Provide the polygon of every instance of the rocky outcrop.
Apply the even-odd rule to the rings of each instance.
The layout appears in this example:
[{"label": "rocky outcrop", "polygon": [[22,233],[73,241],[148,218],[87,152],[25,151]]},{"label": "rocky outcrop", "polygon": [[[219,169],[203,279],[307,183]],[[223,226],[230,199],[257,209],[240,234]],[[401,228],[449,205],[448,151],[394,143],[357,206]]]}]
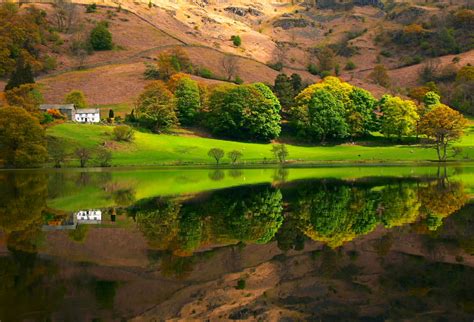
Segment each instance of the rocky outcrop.
[{"label": "rocky outcrop", "polygon": [[243,17],[248,15],[255,16],[260,16],[264,14],[260,11],[250,7],[246,8],[240,7],[231,6],[224,9],[224,10],[233,14]]},{"label": "rocky outcrop", "polygon": [[304,19],[291,18],[289,19],[281,19],[274,22],[273,21],[273,26],[276,27],[280,27],[285,30],[286,30],[294,28],[304,28],[309,26],[310,22]]},{"label": "rocky outcrop", "polygon": [[373,6],[381,8],[383,8],[383,4],[382,0],[319,0],[316,2],[316,6],[321,9],[349,9],[353,7],[354,6]]}]

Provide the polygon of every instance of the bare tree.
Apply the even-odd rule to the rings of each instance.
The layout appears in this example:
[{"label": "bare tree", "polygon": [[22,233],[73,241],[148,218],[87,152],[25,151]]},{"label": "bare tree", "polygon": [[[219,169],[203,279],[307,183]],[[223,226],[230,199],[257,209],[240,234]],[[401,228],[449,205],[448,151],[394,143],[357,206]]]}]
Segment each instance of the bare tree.
[{"label": "bare tree", "polygon": [[55,4],[55,10],[52,16],[53,18],[53,22],[58,30],[62,32],[67,32],[67,33],[71,32],[74,26],[77,24],[78,14],[76,5],[67,0],[57,0]]},{"label": "bare tree", "polygon": [[224,72],[226,77],[229,81],[236,76],[237,76],[239,70],[237,57],[232,55],[224,55],[221,61],[221,66]]}]

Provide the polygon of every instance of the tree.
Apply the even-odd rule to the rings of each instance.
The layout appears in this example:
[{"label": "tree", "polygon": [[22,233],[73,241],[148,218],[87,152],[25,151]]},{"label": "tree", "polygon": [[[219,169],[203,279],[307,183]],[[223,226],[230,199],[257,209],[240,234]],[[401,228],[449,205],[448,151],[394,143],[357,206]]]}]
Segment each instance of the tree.
[{"label": "tree", "polygon": [[363,89],[357,87],[353,87],[353,90],[349,93],[350,103],[346,109],[346,119],[348,124],[351,137],[355,137],[366,134],[371,130],[375,130],[376,125],[374,112],[377,101],[372,95],[371,93]]},{"label": "tree", "polygon": [[185,77],[186,78],[181,78],[177,85],[175,92],[176,104],[176,109],[178,114],[178,118],[181,124],[186,125],[194,125],[196,117],[201,107],[200,91],[197,82],[189,78]]},{"label": "tree", "polygon": [[224,72],[226,79],[229,81],[237,76],[239,71],[238,60],[236,56],[228,54],[227,54],[222,57],[221,62],[221,66]]},{"label": "tree", "polygon": [[112,152],[104,147],[98,147],[96,150],[96,159],[100,166],[103,167],[110,167],[111,165],[112,156]]},{"label": "tree", "polygon": [[447,157],[447,147],[454,141],[458,140],[463,134],[464,128],[467,123],[466,119],[458,112],[443,104],[439,104],[434,107],[432,111],[426,114],[420,121],[420,132],[433,139],[435,143],[434,146],[437,152],[439,162],[440,161],[446,161]]},{"label": "tree", "polygon": [[[317,88],[309,93],[302,93],[296,99],[296,106],[291,110],[290,117],[292,125],[296,129],[299,136],[313,141],[316,140],[323,142],[328,138],[337,139],[348,137],[348,126],[345,119],[345,112],[343,103],[334,96],[329,90],[322,88]],[[307,98],[306,94],[310,94]]]},{"label": "tree", "polygon": [[52,15],[53,19],[53,23],[54,23],[57,30],[63,32],[70,32],[72,28],[76,24],[78,19],[78,15],[77,8],[75,4],[71,2],[63,0],[57,0],[54,5],[55,9]]},{"label": "tree", "polygon": [[272,146],[272,150],[271,150],[274,155],[276,159],[280,164],[284,164],[289,154],[285,144],[273,144]]},{"label": "tree", "polygon": [[113,119],[115,115],[114,114],[114,110],[113,109],[109,109],[108,117],[109,119]]},{"label": "tree", "polygon": [[190,79],[190,76],[187,74],[179,72],[170,76],[170,77],[166,84],[168,89],[173,93],[175,93],[176,90],[178,85],[183,78],[187,78]]},{"label": "tree", "polygon": [[114,140],[119,141],[121,141],[130,142],[134,140],[134,133],[133,129],[129,126],[125,125],[117,125],[119,126],[115,126],[112,133],[113,133]]},{"label": "tree", "polygon": [[11,75],[9,81],[5,87],[5,91],[11,90],[19,87],[26,84],[34,84],[35,82],[30,64],[24,61],[24,60],[21,56],[17,61],[16,69]]},{"label": "tree", "polygon": [[220,159],[224,157],[224,152],[222,149],[218,148],[211,148],[208,152],[208,156],[215,159],[217,165],[219,165]]},{"label": "tree", "polygon": [[80,167],[83,168],[86,166],[87,162],[91,159],[92,155],[92,151],[88,148],[83,147],[81,148],[76,148],[74,152],[74,153],[79,160],[80,162]]},{"label": "tree", "polygon": [[90,43],[93,49],[97,51],[110,50],[113,48],[112,35],[108,29],[107,24],[103,22],[101,22],[96,25],[92,30],[90,34]]},{"label": "tree", "polygon": [[386,88],[390,87],[391,81],[386,69],[385,66],[381,65],[376,65],[373,70],[369,75],[368,78],[374,82],[374,83],[384,87]]},{"label": "tree", "polygon": [[78,90],[73,90],[68,93],[65,97],[64,102],[66,104],[72,104],[78,109],[82,109],[87,107],[87,104],[85,96],[83,92]]},{"label": "tree", "polygon": [[281,118],[280,115],[281,106],[277,98],[267,86],[261,83],[256,83],[237,86],[227,85],[216,86],[210,96],[209,103],[209,111],[206,124],[215,134],[240,139],[267,141],[275,138],[279,135],[281,130],[280,123]]},{"label": "tree", "polygon": [[430,91],[424,95],[423,100],[424,105],[428,107],[433,105],[437,105],[441,103],[440,102],[441,97],[437,93]]},{"label": "tree", "polygon": [[22,108],[16,107],[6,107],[0,109],[0,154],[6,166],[11,167],[33,167],[38,165],[45,161],[47,156],[45,134],[44,130],[39,123],[38,119],[32,116]]},{"label": "tree", "polygon": [[404,135],[408,135],[414,132],[416,128],[417,121],[419,117],[416,111],[417,107],[412,101],[404,100],[399,97],[393,97],[389,95],[385,95],[379,102],[380,108],[382,114],[381,119],[381,132],[387,137],[395,136],[400,140]]},{"label": "tree", "polygon": [[175,109],[175,102],[173,94],[168,90],[165,84],[161,81],[155,81],[146,86],[144,91],[140,95],[135,105],[134,116],[139,124],[157,133],[170,130],[173,127],[179,124]]},{"label": "tree", "polygon": [[232,164],[235,164],[242,158],[243,154],[241,151],[235,150],[233,150],[229,152],[228,153],[227,155],[229,159],[230,159]]},{"label": "tree", "polygon": [[300,92],[303,88],[303,86],[302,79],[300,75],[296,73],[292,73],[290,77],[292,86],[295,94]]},{"label": "tree", "polygon": [[291,79],[287,77],[287,75],[282,73],[278,75],[275,79],[273,89],[275,94],[278,98],[284,112],[287,112],[290,107],[294,104],[294,99],[296,91],[294,89]]},{"label": "tree", "polygon": [[66,144],[63,140],[57,139],[53,137],[49,139],[48,144],[48,153],[50,158],[53,162],[55,168],[61,168],[62,164],[63,162],[64,164],[67,154],[66,148]]},{"label": "tree", "polygon": [[36,84],[25,84],[20,86],[19,86],[5,92],[5,96],[7,101],[10,106],[15,106],[24,108],[27,111],[34,114],[39,112],[39,106],[43,101],[43,97],[41,93],[37,89]]}]

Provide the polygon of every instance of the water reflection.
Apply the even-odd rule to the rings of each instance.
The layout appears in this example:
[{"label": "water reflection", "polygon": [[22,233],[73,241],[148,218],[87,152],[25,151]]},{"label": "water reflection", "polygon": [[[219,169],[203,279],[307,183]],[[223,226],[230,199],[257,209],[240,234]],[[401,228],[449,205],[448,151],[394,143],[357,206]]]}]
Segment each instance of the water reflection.
[{"label": "water reflection", "polygon": [[[138,316],[207,318],[230,291],[229,301],[241,303],[238,309],[231,306],[222,318],[253,316],[269,320],[272,305],[285,312],[298,312],[300,317],[328,320],[391,319],[419,319],[417,312],[424,312],[428,318],[441,316],[460,321],[474,314],[474,298],[468,286],[474,284],[474,232],[473,203],[469,203],[469,191],[459,174],[451,176],[443,171],[421,176],[379,176],[344,179],[327,178],[291,180],[292,169],[272,169],[267,174],[271,182],[241,186],[229,184],[229,180],[253,180],[246,170],[207,170],[199,177],[180,174],[169,182],[199,186],[203,177],[214,185],[214,190],[201,189],[198,193],[155,194],[158,185],[166,185],[167,174],[160,173],[160,181],[152,174],[145,180],[125,173],[39,172],[0,172],[0,320],[11,321],[28,319],[39,320],[101,319],[110,320]],[[171,310],[175,291],[193,287],[186,303],[207,302],[206,310],[178,308]],[[264,296],[253,291],[264,286],[252,287],[252,278],[263,283],[279,281],[268,288]],[[235,279],[246,279],[250,286],[241,293],[235,293]]]}]

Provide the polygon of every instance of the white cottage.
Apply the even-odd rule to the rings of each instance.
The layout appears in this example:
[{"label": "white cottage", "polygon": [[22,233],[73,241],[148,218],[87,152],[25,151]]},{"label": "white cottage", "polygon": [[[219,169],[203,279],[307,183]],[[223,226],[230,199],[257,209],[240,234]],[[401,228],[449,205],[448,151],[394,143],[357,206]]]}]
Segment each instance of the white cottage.
[{"label": "white cottage", "polygon": [[74,117],[76,122],[85,123],[96,123],[100,122],[100,110],[97,108],[87,108],[85,109],[78,109],[75,111],[75,115]]},{"label": "white cottage", "polygon": [[78,224],[99,224],[101,223],[102,211],[100,210],[82,210],[75,213]]}]

